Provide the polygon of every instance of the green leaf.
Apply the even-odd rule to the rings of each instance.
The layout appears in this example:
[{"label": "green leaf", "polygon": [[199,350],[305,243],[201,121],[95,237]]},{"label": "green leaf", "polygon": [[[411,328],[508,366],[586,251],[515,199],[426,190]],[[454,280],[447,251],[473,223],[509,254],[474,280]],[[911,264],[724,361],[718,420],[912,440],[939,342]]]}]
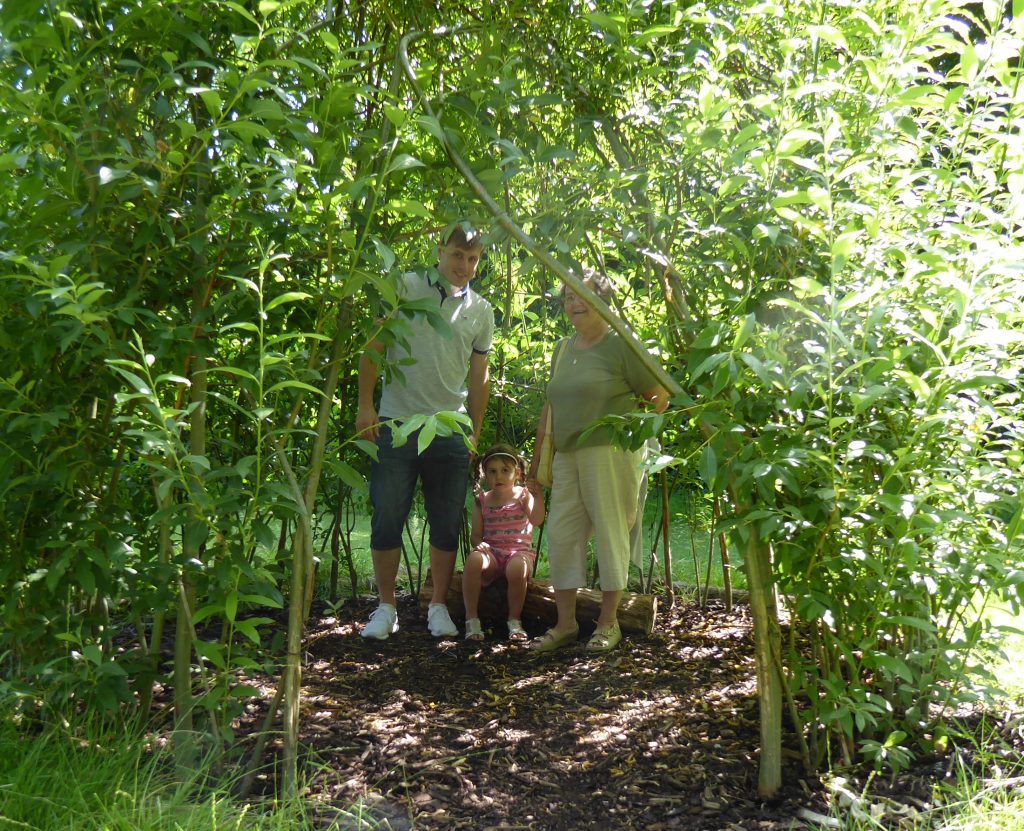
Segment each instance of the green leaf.
[{"label": "green leaf", "polygon": [[240,594],[239,599],[247,603],[274,608],[281,608],[282,604],[280,600],[261,595],[251,594]]},{"label": "green leaf", "polygon": [[865,663],[879,667],[884,670],[892,676],[901,678],[908,682],[914,682],[914,674],[907,663],[903,660],[897,657],[883,653],[876,653],[866,657]]},{"label": "green leaf", "polygon": [[26,155],[20,155],[12,153],[4,153],[0,155],[0,173],[7,172],[17,169],[24,169],[27,163],[28,159]]},{"label": "green leaf", "polygon": [[733,350],[740,350],[745,344],[754,331],[756,323],[756,319],[755,314],[751,313],[744,316],[741,326],[734,339],[733,346]]},{"label": "green leaf", "polygon": [[265,311],[268,312],[283,304],[297,301],[307,299],[311,297],[309,293],[297,291],[286,292],[273,298],[265,307]]},{"label": "green leaf", "polygon": [[288,379],[277,383],[264,392],[269,395],[282,389],[293,388],[301,389],[319,395],[323,394],[321,390],[307,383],[292,379]]},{"label": "green leaf", "polygon": [[253,643],[258,647],[261,641],[257,627],[251,619],[243,619],[236,621],[235,626],[236,631],[240,632],[248,638]]},{"label": "green leaf", "polygon": [[217,91],[207,87],[190,87],[185,91],[191,94],[198,94],[203,101],[211,118],[216,121],[220,118],[223,107],[222,99]]},{"label": "green leaf", "polygon": [[218,668],[225,671],[227,667],[223,649],[219,643],[197,640],[193,642],[193,648],[198,655]]},{"label": "green leaf", "polygon": [[909,371],[897,369],[893,371],[893,375],[903,380],[914,393],[918,401],[923,401],[929,398],[931,394],[931,389],[927,383],[918,375]]},{"label": "green leaf", "polygon": [[777,154],[781,157],[790,156],[794,154],[809,142],[815,142],[822,143],[822,138],[818,133],[804,128],[798,128],[789,131],[781,138],[776,149]]},{"label": "green leaf", "polygon": [[209,461],[205,456],[197,455],[187,455],[182,460],[184,464],[190,465],[194,468],[200,469],[206,471],[211,471],[211,466]]},{"label": "green leaf", "polygon": [[676,33],[678,30],[678,26],[668,25],[658,25],[649,28],[633,39],[633,43],[642,46],[655,39]]},{"label": "green leaf", "polygon": [[886,624],[896,624],[902,626],[908,626],[919,630],[929,634],[933,634],[937,631],[934,624],[928,620],[911,616],[901,615],[886,617],[885,620]]},{"label": "green leaf", "polygon": [[239,367],[228,365],[223,366],[212,367],[207,370],[208,373],[221,373],[241,377],[254,382],[258,382],[257,378],[251,373]]},{"label": "green leaf", "polygon": [[386,174],[390,174],[394,172],[421,167],[425,167],[424,163],[407,153],[401,153],[393,159],[386,169]]},{"label": "green leaf", "polygon": [[406,110],[388,103],[384,103],[384,112],[389,121],[396,127],[401,127],[406,121],[408,114]]},{"label": "green leaf", "polygon": [[191,381],[185,377],[173,374],[165,373],[160,375],[155,379],[155,383],[170,383],[176,385],[182,385],[187,387],[191,387]]},{"label": "green leaf", "polygon": [[426,422],[429,417],[418,413],[400,423],[393,424],[392,429],[392,441],[393,447],[402,447],[408,440],[410,435],[421,428]]},{"label": "green leaf", "polygon": [[330,465],[331,469],[337,472],[345,483],[350,487],[356,490],[363,490],[366,486],[366,482],[363,476],[351,466],[340,460],[333,460]]},{"label": "green leaf", "polygon": [[427,207],[420,202],[409,198],[397,197],[390,200],[387,204],[386,209],[402,215],[414,216],[426,219],[432,218],[433,214]]},{"label": "green leaf", "polygon": [[443,143],[446,143],[447,139],[442,127],[435,117],[421,115],[416,117],[414,120],[419,127],[432,135]]},{"label": "green leaf", "polygon": [[287,119],[280,105],[275,100],[268,98],[253,98],[248,103],[246,108],[251,118],[259,119],[265,121],[282,121]]},{"label": "green leaf", "polygon": [[695,369],[690,376],[690,382],[694,383],[706,373],[716,368],[728,359],[729,353],[716,353],[705,358]]},{"label": "green leaf", "polygon": [[378,238],[372,237],[372,243],[380,256],[383,266],[386,271],[391,271],[396,262],[396,256],[391,248]]},{"label": "green leaf", "polygon": [[277,535],[274,529],[263,520],[255,520],[252,525],[252,531],[259,545],[264,549],[270,551],[275,550],[277,543]]},{"label": "green leaf", "polygon": [[626,33],[626,18],[622,16],[615,16],[602,12],[595,11],[587,14],[586,18],[599,30],[619,38],[623,37]]},{"label": "green leaf", "polygon": [[801,299],[806,299],[823,295],[826,290],[822,284],[810,277],[797,277],[793,279],[791,284],[797,297]]},{"label": "green leaf", "polygon": [[427,420],[418,436],[417,448],[420,455],[427,449],[437,433],[437,423],[436,419],[432,417]]},{"label": "green leaf", "polygon": [[718,469],[717,457],[712,446],[709,444],[704,447],[701,453],[698,465],[698,472],[702,479],[708,486],[713,488]]},{"label": "green leaf", "polygon": [[358,447],[371,458],[376,461],[378,458],[378,448],[376,443],[365,439],[360,438],[355,440],[356,447]]},{"label": "green leaf", "polygon": [[134,388],[140,393],[146,396],[152,395],[152,391],[149,386],[147,381],[136,374],[119,367],[114,370],[124,378],[129,381]]},{"label": "green leaf", "polygon": [[232,133],[247,144],[252,142],[254,138],[270,139],[272,135],[271,131],[265,126],[247,119],[243,118],[221,124],[219,128],[224,131]]},{"label": "green leaf", "polygon": [[224,5],[231,9],[258,27],[260,24],[252,14],[240,4],[233,2],[230,0],[224,0]]},{"label": "green leaf", "polygon": [[215,614],[223,613],[223,604],[219,603],[212,603],[204,606],[195,611],[192,616],[192,620],[193,624],[198,624]]},{"label": "green leaf", "polygon": [[713,381],[711,391],[711,397],[717,396],[731,381],[735,373],[735,362],[731,354],[726,355],[726,361],[721,364],[716,371]]},{"label": "green leaf", "polygon": [[237,614],[239,596],[237,590],[231,590],[225,598],[224,611],[226,619],[231,622],[234,622]]},{"label": "green leaf", "polygon": [[503,183],[501,170],[492,168],[482,170],[476,173],[477,179],[492,196],[498,196],[502,191]]}]

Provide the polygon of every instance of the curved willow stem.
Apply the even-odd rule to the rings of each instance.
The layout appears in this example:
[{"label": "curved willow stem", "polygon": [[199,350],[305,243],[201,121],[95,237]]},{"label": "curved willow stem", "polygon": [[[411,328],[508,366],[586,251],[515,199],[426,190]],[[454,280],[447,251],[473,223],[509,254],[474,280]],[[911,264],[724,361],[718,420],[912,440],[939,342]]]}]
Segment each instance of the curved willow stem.
[{"label": "curved willow stem", "polygon": [[[501,227],[528,249],[535,258],[555,274],[602,317],[625,342],[647,368],[672,396],[678,395],[682,391],[680,386],[658,361],[652,357],[626,322],[618,316],[572,272],[552,257],[527,235],[494,200],[453,145],[443,127],[439,125],[438,136],[447,154],[460,173]],[[397,57],[425,113],[436,122],[437,118],[415,75],[408,58],[408,46],[414,41],[429,34],[440,36],[456,33],[454,29],[440,27],[429,32],[419,31],[409,32],[400,39],[397,49]]]}]

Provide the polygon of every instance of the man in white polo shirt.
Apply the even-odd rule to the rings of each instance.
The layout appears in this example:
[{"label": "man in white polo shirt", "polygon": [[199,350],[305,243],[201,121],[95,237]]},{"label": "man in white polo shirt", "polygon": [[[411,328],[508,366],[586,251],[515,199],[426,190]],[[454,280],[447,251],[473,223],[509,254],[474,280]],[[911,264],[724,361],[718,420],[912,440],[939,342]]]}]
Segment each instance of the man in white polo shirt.
[{"label": "man in white polo shirt", "polygon": [[488,361],[494,326],[492,306],[469,287],[481,259],[483,244],[480,232],[463,220],[446,229],[438,247],[437,275],[403,274],[400,290],[405,301],[436,299],[441,316],[451,327],[442,333],[423,314],[409,318],[407,338],[386,348],[388,365],[412,359],[384,382],[378,411],[374,405],[374,393],[381,370],[373,356],[384,354],[385,345],[380,339],[370,342],[360,360],[358,374],[359,399],[356,429],[363,436],[378,443],[378,459],[371,467],[370,495],[373,512],[371,523],[371,547],[379,604],[360,634],[366,638],[385,640],[398,629],[395,588],[400,559],[402,532],[411,507],[417,481],[421,481],[429,531],[429,553],[433,584],[432,601],[428,609],[428,627],[435,638],[458,634],[444,603],[453,573],[469,475],[470,455],[461,436],[434,437],[423,453],[418,453],[418,433],[413,433],[402,447],[393,447],[390,424],[380,422],[450,411],[467,412],[472,422],[472,442],[477,446],[489,392]]}]

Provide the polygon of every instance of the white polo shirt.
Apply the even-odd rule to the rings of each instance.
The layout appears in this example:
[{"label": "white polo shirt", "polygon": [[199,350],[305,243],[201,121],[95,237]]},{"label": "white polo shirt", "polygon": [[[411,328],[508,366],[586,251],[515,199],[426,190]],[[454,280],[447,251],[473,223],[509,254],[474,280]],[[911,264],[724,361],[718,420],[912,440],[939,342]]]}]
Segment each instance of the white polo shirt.
[{"label": "white polo shirt", "polygon": [[[381,418],[402,419],[418,414],[433,415],[440,411],[466,412],[467,379],[471,354],[489,354],[493,340],[494,320],[492,306],[468,286],[458,295],[448,295],[453,287],[439,276],[426,277],[410,272],[402,275],[400,294],[405,301],[436,300],[442,317],[451,326],[448,332],[438,331],[422,313],[405,317],[406,331],[400,334],[400,342],[389,346],[386,356],[394,374],[384,383],[378,412]],[[413,363],[403,365],[398,362],[412,357]]]}]

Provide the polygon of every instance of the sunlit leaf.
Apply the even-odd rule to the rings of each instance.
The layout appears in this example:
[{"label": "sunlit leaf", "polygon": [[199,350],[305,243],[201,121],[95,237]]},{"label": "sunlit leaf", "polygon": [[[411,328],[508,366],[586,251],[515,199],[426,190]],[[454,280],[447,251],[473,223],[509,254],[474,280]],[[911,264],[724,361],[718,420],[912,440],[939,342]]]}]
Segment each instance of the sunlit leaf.
[{"label": "sunlit leaf", "polygon": [[698,464],[698,471],[702,479],[709,487],[713,487],[718,469],[718,461],[714,450],[711,445],[706,445],[701,453]]},{"label": "sunlit leaf", "polygon": [[406,170],[425,166],[420,160],[406,153],[402,153],[397,156],[391,161],[386,170],[388,174],[398,171]]},{"label": "sunlit leaf", "polygon": [[310,298],[312,296],[306,292],[292,291],[276,296],[267,303],[265,307],[266,312],[271,311],[281,305]]},{"label": "sunlit leaf", "polygon": [[821,143],[822,140],[819,134],[811,130],[804,128],[796,128],[786,133],[779,141],[776,151],[779,156],[787,156],[792,155],[805,146],[809,142],[817,142]]}]

